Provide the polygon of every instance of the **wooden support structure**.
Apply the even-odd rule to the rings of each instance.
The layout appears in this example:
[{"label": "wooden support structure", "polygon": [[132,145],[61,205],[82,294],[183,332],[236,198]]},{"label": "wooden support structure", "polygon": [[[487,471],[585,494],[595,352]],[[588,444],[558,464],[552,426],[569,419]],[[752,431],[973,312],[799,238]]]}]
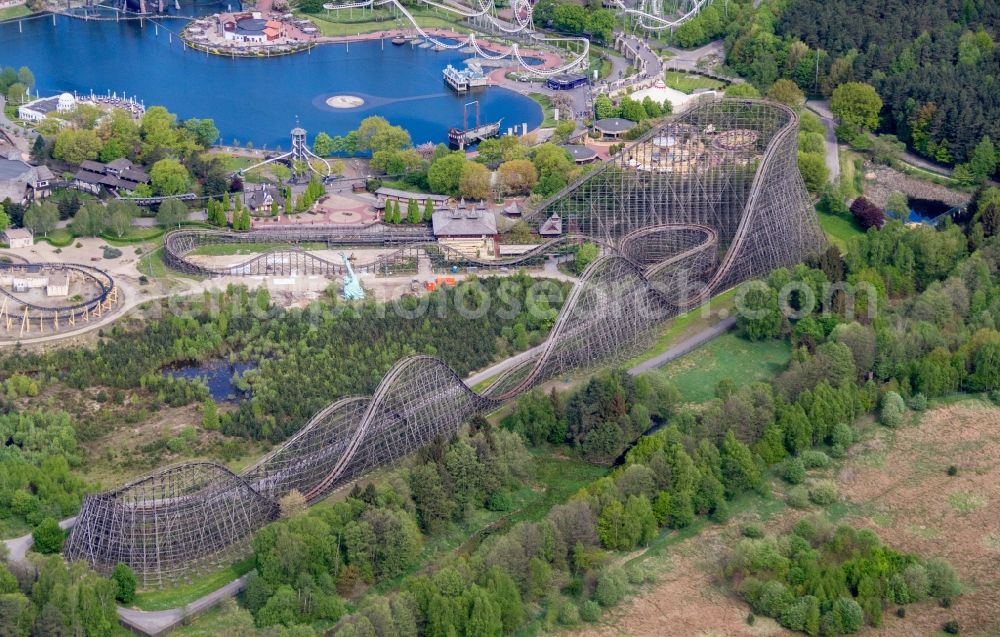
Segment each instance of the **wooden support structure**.
[{"label": "wooden support structure", "polygon": [[[67,559],[83,559],[104,574],[123,562],[133,569],[144,588],[182,580],[205,568],[245,554],[252,534],[277,516],[279,500],[295,489],[312,504],[366,473],[399,460],[437,438],[448,438],[465,422],[571,370],[628,359],[652,344],[662,323],[691,309],[719,292],[822,252],[824,239],[797,167],[798,115],[781,104],[742,99],[709,101],[658,127],[624,153],[570,185],[528,218],[537,221],[558,216],[571,233],[602,245],[605,253],[588,267],[567,298],[547,338],[525,361],[500,375],[482,393],[472,390],[446,363],[432,356],[410,356],[393,365],[371,397],[342,398],[319,412],[287,442],[238,475],[215,463],[191,462],[158,471],[115,490],[86,496],[64,550]],[[320,266],[313,256],[290,248],[257,257],[239,267],[251,272],[289,272]],[[166,260],[179,268],[199,241],[223,236],[181,230],[167,237]]]}]

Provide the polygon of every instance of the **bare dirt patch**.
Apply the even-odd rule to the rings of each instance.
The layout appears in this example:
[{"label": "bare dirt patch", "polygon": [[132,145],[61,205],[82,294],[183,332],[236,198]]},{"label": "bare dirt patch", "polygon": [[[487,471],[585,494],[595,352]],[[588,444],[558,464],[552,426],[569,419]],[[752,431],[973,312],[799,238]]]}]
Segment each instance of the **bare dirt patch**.
[{"label": "bare dirt patch", "polygon": [[[917,425],[896,431],[880,430],[873,439],[852,450],[850,461],[841,469],[838,480],[842,493],[850,503],[863,504],[877,512],[869,517],[851,517],[845,520],[855,525],[872,527],[890,546],[927,557],[943,557],[954,566],[967,590],[948,610],[928,603],[909,608],[905,621],[888,616],[884,628],[867,632],[873,635],[932,635],[946,619],[958,619],[963,634],[1000,635],[1000,444],[1000,409],[970,400],[928,411]],[[872,448],[882,448],[880,466],[856,461]],[[958,468],[958,475],[949,477],[947,470],[952,464]]]}]

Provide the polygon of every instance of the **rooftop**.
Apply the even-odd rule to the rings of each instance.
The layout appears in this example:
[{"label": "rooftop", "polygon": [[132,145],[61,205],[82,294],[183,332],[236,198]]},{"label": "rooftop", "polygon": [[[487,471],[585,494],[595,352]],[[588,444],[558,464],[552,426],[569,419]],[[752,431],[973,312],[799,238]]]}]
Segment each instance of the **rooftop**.
[{"label": "rooftop", "polygon": [[539,229],[539,234],[543,236],[557,236],[562,234],[562,221],[558,214],[553,214],[550,218],[545,221]]},{"label": "rooftop", "polygon": [[15,160],[0,158],[0,180],[8,181],[24,179],[26,174],[32,170],[32,166],[21,160],[17,159]]},{"label": "rooftop", "polygon": [[260,35],[266,27],[267,21],[262,19],[248,18],[236,20],[235,33],[241,35]]},{"label": "rooftop", "polygon": [[637,123],[630,120],[619,118],[607,118],[598,120],[594,122],[594,127],[601,132],[615,134],[620,134],[628,131],[635,127]]},{"label": "rooftop", "polygon": [[570,153],[575,162],[581,163],[594,160],[598,156],[596,151],[584,145],[563,145],[561,147]]},{"label": "rooftop", "polygon": [[33,237],[32,233],[30,230],[23,228],[9,228],[3,232],[8,239],[32,239]]},{"label": "rooftop", "polygon": [[26,104],[22,104],[20,108],[26,108],[44,114],[57,111],[59,102],[59,96],[54,97],[44,98],[35,100]]},{"label": "rooftop", "polygon": [[119,158],[107,163],[107,167],[120,171],[127,170],[133,167],[133,163],[129,160],[125,158]]},{"label": "rooftop", "polygon": [[411,199],[424,200],[429,199],[436,202],[442,202],[446,201],[450,198],[445,195],[440,195],[412,192],[385,187],[378,188],[375,194],[380,196],[397,198],[402,199]]},{"label": "rooftop", "polygon": [[459,208],[434,212],[432,219],[433,232],[435,236],[448,236],[453,237],[472,236],[497,235],[497,227],[496,220],[493,214],[475,210]]}]

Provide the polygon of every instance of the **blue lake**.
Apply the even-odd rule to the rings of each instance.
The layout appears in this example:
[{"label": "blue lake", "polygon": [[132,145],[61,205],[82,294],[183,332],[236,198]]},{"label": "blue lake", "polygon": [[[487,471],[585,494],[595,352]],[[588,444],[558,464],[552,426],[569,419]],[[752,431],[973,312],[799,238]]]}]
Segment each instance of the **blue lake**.
[{"label": "blue lake", "polygon": [[[530,131],[542,122],[541,108],[529,98],[499,87],[477,91],[472,98],[451,93],[440,76],[446,64],[460,65],[471,56],[457,51],[435,51],[377,41],[359,43],[319,45],[307,53],[264,59],[230,59],[186,49],[176,35],[184,23],[180,19],[162,20],[158,31],[152,21],[88,21],[48,16],[36,20],[0,24],[0,66],[28,66],[34,73],[42,96],[65,91],[83,93],[111,91],[137,97],[149,105],[163,105],[183,119],[195,117],[214,118],[223,143],[252,141],[257,148],[287,148],[296,116],[312,138],[321,130],[335,136],[353,130],[365,116],[380,115],[410,131],[414,142],[447,142],[447,128],[462,124],[463,104],[472,99],[479,99],[483,122],[503,118],[503,128],[527,123]],[[326,106],[326,99],[334,95],[354,95],[366,100],[362,107],[342,111]]]}]

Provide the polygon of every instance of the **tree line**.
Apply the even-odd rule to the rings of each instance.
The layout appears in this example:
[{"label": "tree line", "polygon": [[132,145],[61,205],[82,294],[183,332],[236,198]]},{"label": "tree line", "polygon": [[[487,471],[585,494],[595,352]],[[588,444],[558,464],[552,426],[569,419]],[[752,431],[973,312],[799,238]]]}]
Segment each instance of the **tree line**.
[{"label": "tree line", "polygon": [[781,78],[791,80],[806,93],[831,98],[840,85],[869,83],[880,98],[872,128],[895,136],[916,152],[938,162],[963,165],[960,177],[979,180],[996,172],[997,157],[993,143],[1000,135],[998,108],[992,89],[1000,54],[993,39],[1000,24],[1000,14],[995,3],[981,1],[944,3],[926,0],[916,2],[843,0],[834,1],[800,0],[791,3],[765,2],[755,12],[749,3],[729,3],[730,25],[727,29],[727,64],[764,91]]}]

